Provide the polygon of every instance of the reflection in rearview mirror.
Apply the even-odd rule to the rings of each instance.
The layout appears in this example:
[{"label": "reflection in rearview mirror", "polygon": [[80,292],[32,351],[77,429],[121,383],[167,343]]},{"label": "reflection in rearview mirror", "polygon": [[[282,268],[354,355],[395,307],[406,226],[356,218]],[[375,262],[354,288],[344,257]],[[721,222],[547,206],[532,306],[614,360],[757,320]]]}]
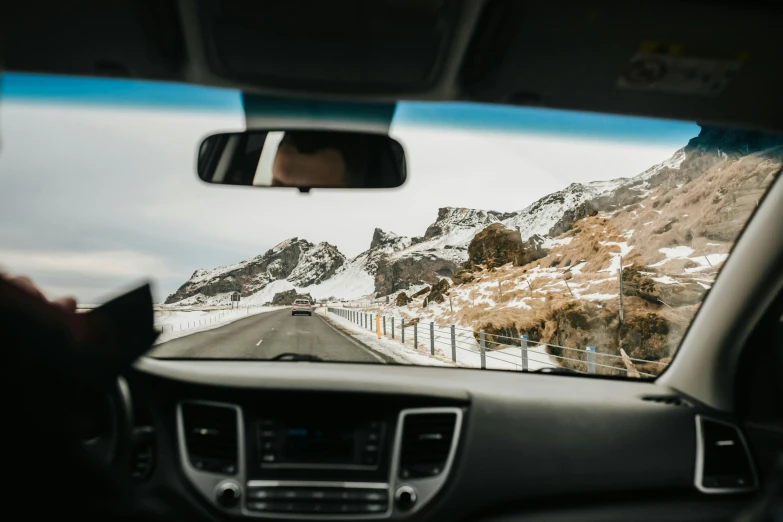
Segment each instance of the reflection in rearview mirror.
[{"label": "reflection in rearview mirror", "polygon": [[406,165],[403,147],[387,135],[355,132],[295,130],[281,131],[253,131],[212,135],[203,141],[198,154],[198,176],[208,183],[267,187],[280,186],[304,188],[391,188],[400,186],[406,180]]}]

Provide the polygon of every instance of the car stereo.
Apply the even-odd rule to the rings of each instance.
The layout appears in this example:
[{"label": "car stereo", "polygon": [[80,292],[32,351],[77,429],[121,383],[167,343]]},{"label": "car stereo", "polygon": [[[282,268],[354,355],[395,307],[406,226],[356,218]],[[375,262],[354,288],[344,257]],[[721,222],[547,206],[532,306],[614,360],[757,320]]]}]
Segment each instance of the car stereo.
[{"label": "car stereo", "polygon": [[349,423],[323,420],[316,422],[298,419],[289,420],[266,418],[257,419],[256,429],[259,464],[261,468],[302,468],[374,470],[379,466],[386,429],[385,423],[378,420]]}]

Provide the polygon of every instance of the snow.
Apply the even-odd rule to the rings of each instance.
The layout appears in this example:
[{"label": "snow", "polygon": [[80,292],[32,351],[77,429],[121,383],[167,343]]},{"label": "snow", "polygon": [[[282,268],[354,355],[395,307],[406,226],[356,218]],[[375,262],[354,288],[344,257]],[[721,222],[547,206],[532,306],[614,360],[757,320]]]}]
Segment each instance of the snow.
[{"label": "snow", "polygon": [[668,276],[661,276],[663,277],[659,277],[651,278],[652,280],[662,284],[678,284],[680,283],[676,280]]},{"label": "snow", "polygon": [[[412,325],[406,325],[405,344],[401,344],[400,317],[395,317],[395,339],[391,339],[391,318],[387,315],[387,334],[379,339],[374,331],[369,331],[336,314],[330,313],[328,319],[348,329],[355,338],[367,346],[400,362],[422,365],[451,366],[474,368],[481,368],[480,348],[471,331],[463,328],[455,328],[456,365],[451,358],[451,326],[435,325],[433,329],[435,340],[435,356],[430,355],[430,324],[422,320],[418,325],[418,350],[413,347],[414,334]],[[485,350],[486,369],[511,370],[521,370],[521,347],[509,346],[504,348]],[[530,346],[528,349],[529,369],[534,370],[544,367],[556,367],[557,363],[545,350],[545,346]]]},{"label": "snow", "polygon": [[318,284],[299,289],[299,293],[309,293],[316,299],[322,299],[333,297],[340,299],[358,299],[373,294],[375,286],[374,277],[367,272],[366,255],[363,259],[360,254],[358,258],[344,265],[330,278]]},{"label": "snow", "polygon": [[633,246],[629,246],[626,242],[598,242],[602,245],[607,246],[616,246],[620,248],[620,252],[618,255],[617,253],[613,254],[609,267],[598,271],[600,272],[607,272],[614,273],[620,269],[621,259],[629,253],[633,248]]},{"label": "snow", "polygon": [[689,259],[703,266],[716,266],[724,262],[728,257],[729,253],[717,253],[713,254],[708,254],[705,260],[705,256],[696,256]]},{"label": "snow", "polygon": [[562,190],[548,195],[538,200],[509,218],[501,222],[507,227],[519,230],[523,241],[536,234],[546,235],[553,225],[561,219],[565,211],[575,208],[586,201],[594,198],[604,193],[615,189],[628,181],[624,178],[614,180],[593,182],[585,185],[574,183]]},{"label": "snow", "polygon": [[252,303],[263,304],[267,302],[271,302],[277,292],[278,293],[288,291],[296,287],[286,279],[273,281],[271,282],[258,292],[244,299],[244,301]]},{"label": "snow", "polygon": [[657,250],[665,255],[667,259],[686,258],[691,255],[694,251],[693,249],[687,246],[679,246],[671,248],[662,248]]},{"label": "snow", "polygon": [[550,249],[559,246],[569,245],[572,241],[574,237],[552,238],[547,237],[542,244],[543,249]]},{"label": "snow", "polygon": [[618,294],[610,294],[594,293],[592,294],[578,295],[579,299],[587,300],[591,301],[602,300],[607,300],[615,298],[618,298]]},{"label": "snow", "polygon": [[[432,366],[454,366],[452,362],[433,357],[428,354],[424,354],[414,350],[410,344],[403,345],[397,340],[393,340],[389,336],[378,339],[377,334],[366,329],[334,313],[326,313],[325,318],[329,321],[337,324],[348,330],[359,342],[377,352],[386,356],[399,363]],[[400,322],[398,318],[395,327],[397,339],[400,335],[399,326]],[[386,328],[390,328],[389,322]]]},{"label": "snow", "polygon": [[572,267],[571,267],[570,271],[574,274],[580,274],[582,269],[587,263],[586,261],[577,264]]}]

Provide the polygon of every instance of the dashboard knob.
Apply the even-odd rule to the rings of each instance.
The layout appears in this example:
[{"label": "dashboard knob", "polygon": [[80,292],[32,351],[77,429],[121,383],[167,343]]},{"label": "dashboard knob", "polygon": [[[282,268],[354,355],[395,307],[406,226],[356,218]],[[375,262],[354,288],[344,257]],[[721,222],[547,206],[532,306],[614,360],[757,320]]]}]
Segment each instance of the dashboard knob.
[{"label": "dashboard knob", "polygon": [[415,504],[417,500],[417,496],[415,490],[409,486],[405,485],[400,487],[396,490],[395,497],[396,503],[399,508],[403,510],[408,510],[412,508]]},{"label": "dashboard knob", "polygon": [[224,482],[217,487],[216,494],[217,502],[223,507],[228,508],[236,506],[238,503],[241,495],[241,491],[238,485],[232,482]]}]

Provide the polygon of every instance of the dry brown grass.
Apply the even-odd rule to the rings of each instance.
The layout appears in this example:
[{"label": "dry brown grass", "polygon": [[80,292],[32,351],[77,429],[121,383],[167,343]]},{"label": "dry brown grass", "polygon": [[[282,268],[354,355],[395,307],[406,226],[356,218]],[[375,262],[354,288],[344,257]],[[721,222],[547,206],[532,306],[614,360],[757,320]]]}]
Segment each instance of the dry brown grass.
[{"label": "dry brown grass", "polygon": [[[703,268],[690,275],[684,269],[698,267],[696,262],[686,259],[672,259],[657,267],[648,266],[666,258],[658,249],[685,245],[695,250],[691,256],[726,253],[781,165],[781,161],[762,152],[736,160],[719,161],[702,176],[659,186],[639,202],[608,215],[597,215],[580,220],[557,240],[570,239],[570,243],[556,246],[543,258],[523,266],[506,265],[492,269],[478,269],[473,272],[474,280],[448,289],[455,312],[445,311],[436,317],[440,325],[452,323],[472,327],[475,332],[484,329],[489,343],[507,341],[498,336],[518,337],[524,333],[533,341],[547,342],[550,354],[575,360],[560,360],[561,365],[585,371],[585,346],[597,346],[596,362],[608,366],[596,368],[599,374],[625,375],[623,361],[606,355],[618,355],[622,347],[632,358],[650,361],[634,363],[637,370],[654,376],[665,367],[655,362],[668,362],[700,304],[703,289],[695,281],[709,284],[719,270],[719,266]],[[665,275],[676,278],[677,284],[658,284],[662,301],[671,300],[673,309],[652,297],[643,298],[629,295],[624,296],[624,322],[619,322],[619,298],[590,301],[578,298],[588,294],[616,295],[619,291],[616,274],[604,272],[621,249],[612,243],[626,243],[634,248],[623,258],[623,266],[632,265],[653,277]],[[411,321],[422,315],[423,298],[417,298],[407,307],[384,309]],[[579,273],[572,273],[569,269],[584,262]]]}]

